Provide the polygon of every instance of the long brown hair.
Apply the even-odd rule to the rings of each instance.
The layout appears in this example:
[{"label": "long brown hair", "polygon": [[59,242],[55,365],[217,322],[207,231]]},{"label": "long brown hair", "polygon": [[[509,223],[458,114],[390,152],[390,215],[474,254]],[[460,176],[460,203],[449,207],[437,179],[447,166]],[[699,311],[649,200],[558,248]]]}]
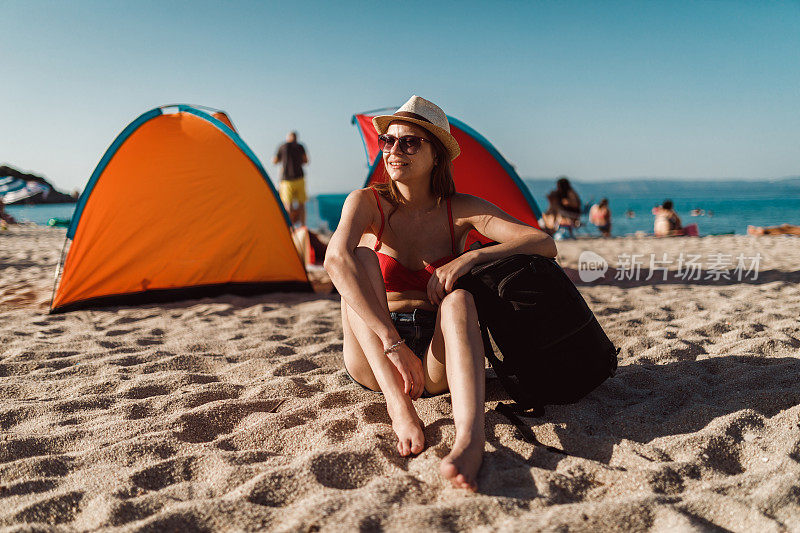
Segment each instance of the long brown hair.
[{"label": "long brown hair", "polygon": [[[436,199],[437,207],[443,201],[456,194],[450,154],[441,141],[434,135],[428,132],[431,143],[434,149],[435,161],[431,176],[430,184],[431,192]],[[388,173],[384,164],[384,177],[386,181],[373,183],[371,187],[375,190],[393,206],[387,217],[387,222],[404,201],[394,181],[389,178]]]}]

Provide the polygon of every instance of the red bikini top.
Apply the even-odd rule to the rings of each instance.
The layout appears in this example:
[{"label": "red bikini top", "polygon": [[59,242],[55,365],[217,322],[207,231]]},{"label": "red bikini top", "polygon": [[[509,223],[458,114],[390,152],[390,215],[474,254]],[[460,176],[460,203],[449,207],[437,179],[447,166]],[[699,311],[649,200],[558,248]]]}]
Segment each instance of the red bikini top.
[{"label": "red bikini top", "polygon": [[447,198],[447,206],[451,241],[452,255],[443,257],[419,270],[410,270],[393,257],[377,251],[382,245],[381,239],[385,223],[384,215],[377,190],[373,189],[381,216],[381,224],[374,250],[376,251],[387,292],[401,292],[413,290],[422,292],[426,292],[427,284],[436,268],[448,263],[457,256],[450,198]]}]

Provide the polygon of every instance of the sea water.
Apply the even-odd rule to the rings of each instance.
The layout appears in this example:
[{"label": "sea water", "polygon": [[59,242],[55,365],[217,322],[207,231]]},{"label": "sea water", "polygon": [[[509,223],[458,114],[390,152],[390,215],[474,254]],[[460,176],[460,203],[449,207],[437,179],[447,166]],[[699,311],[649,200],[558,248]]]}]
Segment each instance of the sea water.
[{"label": "sea water", "polygon": [[[723,198],[709,195],[690,198],[673,198],[674,207],[684,225],[697,224],[701,235],[733,233],[746,234],[748,225],[771,226],[786,223],[800,225],[800,198],[780,197],[729,197]],[[651,209],[665,201],[664,197],[609,196],[609,206],[612,216],[612,236],[628,235],[638,232],[653,233],[655,219]],[[333,229],[338,224],[339,216],[346,194],[332,194],[315,196],[309,204],[307,222],[311,229],[323,226]],[[599,231],[588,222],[588,216],[583,216],[584,226],[576,231],[576,235],[600,235]],[[547,208],[546,198],[535,196],[536,201],[542,210]],[[703,215],[692,216],[691,211],[700,209]],[[625,215],[627,211],[632,213],[632,218]]]},{"label": "sea water", "polygon": [[[673,198],[674,206],[684,225],[697,224],[701,235],[730,233],[745,234],[748,225],[769,226],[787,223],[800,225],[800,198],[784,197],[724,197],[708,195],[689,198]],[[612,215],[612,234],[617,236],[643,232],[652,233],[654,221],[651,209],[664,201],[663,197],[645,197],[609,196],[609,204]],[[325,194],[311,197],[307,205],[307,223],[310,228],[336,229],[346,194]],[[44,225],[52,218],[70,219],[76,204],[44,204],[29,206],[6,206],[6,211],[20,221]],[[578,230],[577,235],[599,235],[598,231],[588,223],[588,217],[584,217],[584,227]],[[537,195],[536,199],[541,209],[547,208],[546,199]],[[692,216],[690,212],[695,209],[703,210],[704,216]],[[634,218],[629,218],[624,214],[630,210]]]},{"label": "sea water", "polygon": [[68,204],[49,204],[27,205],[17,205],[5,206],[5,211],[12,216],[19,222],[33,223],[39,225],[47,225],[49,220],[52,218],[64,220],[68,220],[72,217],[76,204],[70,203]]}]

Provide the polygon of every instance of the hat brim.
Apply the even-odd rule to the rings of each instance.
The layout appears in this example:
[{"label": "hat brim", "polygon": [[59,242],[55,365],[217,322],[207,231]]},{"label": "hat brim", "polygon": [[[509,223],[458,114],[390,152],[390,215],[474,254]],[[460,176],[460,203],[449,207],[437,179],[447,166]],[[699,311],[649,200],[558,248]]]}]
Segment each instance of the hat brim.
[{"label": "hat brim", "polygon": [[450,156],[451,161],[455,159],[460,153],[460,148],[457,141],[450,132],[430,122],[409,117],[393,115],[380,115],[372,118],[372,123],[379,135],[386,133],[388,127],[391,122],[398,121],[413,123],[422,127],[434,135],[440,140],[447,150]]}]

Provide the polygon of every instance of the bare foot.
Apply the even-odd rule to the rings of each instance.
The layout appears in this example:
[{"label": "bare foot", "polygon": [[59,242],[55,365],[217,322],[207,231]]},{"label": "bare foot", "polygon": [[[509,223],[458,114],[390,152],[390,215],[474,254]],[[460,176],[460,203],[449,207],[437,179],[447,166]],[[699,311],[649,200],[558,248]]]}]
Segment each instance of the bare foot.
[{"label": "bare foot", "polygon": [[482,462],[485,443],[485,437],[482,433],[461,439],[457,436],[456,441],[450,454],[443,458],[440,464],[440,473],[452,483],[454,487],[466,489],[474,492],[477,491],[477,475]]},{"label": "bare foot", "polygon": [[425,444],[423,429],[424,426],[416,411],[411,403],[411,399],[406,396],[407,400],[393,408],[387,404],[387,408],[392,422],[392,427],[398,438],[397,448],[400,455],[405,457],[413,454],[415,455],[420,453],[424,450]]},{"label": "bare foot", "polygon": [[747,230],[748,234],[753,235],[764,235],[765,231],[763,227],[758,227],[750,225]]}]

